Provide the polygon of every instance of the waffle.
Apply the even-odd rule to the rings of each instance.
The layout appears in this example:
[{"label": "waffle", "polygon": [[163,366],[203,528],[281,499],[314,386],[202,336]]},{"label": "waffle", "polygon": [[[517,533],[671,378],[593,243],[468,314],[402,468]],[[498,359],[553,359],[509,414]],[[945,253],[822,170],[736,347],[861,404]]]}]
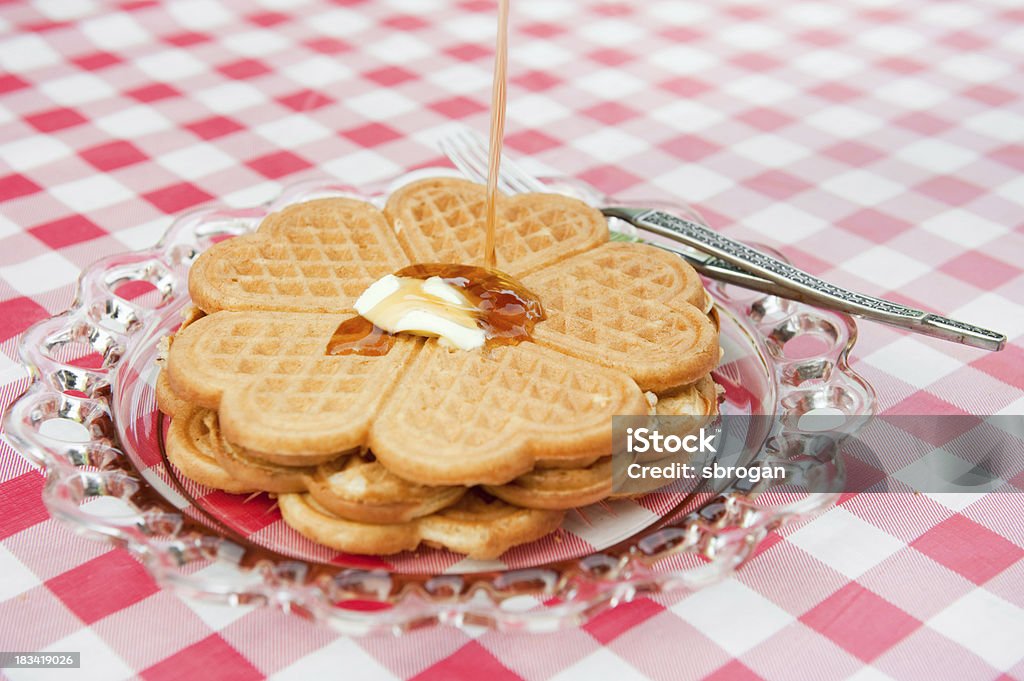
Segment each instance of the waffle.
[{"label": "waffle", "polygon": [[229,474],[212,456],[214,432],[211,428],[216,416],[209,412],[202,413],[196,409],[189,409],[174,418],[168,431],[165,444],[168,458],[187,478],[206,486],[234,493],[249,493],[257,491],[258,487],[248,485]]},{"label": "waffle", "polygon": [[222,310],[264,310],[335,313],[346,310],[364,289],[377,279],[409,264],[382,214],[372,205],[362,201],[341,198],[315,200],[291,206],[266,218],[256,233],[218,243],[202,254],[193,265],[189,278],[189,291],[194,303],[208,314]]},{"label": "waffle", "polygon": [[525,508],[565,510],[598,502],[610,496],[612,492],[612,457],[603,457],[587,467],[568,469],[537,468],[504,485],[483,487],[488,493],[510,504]]},{"label": "waffle", "polygon": [[[483,186],[465,180],[450,178],[434,178],[411,183],[395,191],[388,199],[384,211],[405,251],[413,262],[480,263],[484,257],[486,194]],[[512,197],[499,196],[497,212],[500,228],[495,235],[498,269],[519,277],[608,241],[608,226],[600,212],[576,199],[554,194],[525,194]]]},{"label": "waffle", "polygon": [[495,499],[487,499],[475,493],[465,495],[459,502],[441,511],[409,522],[386,525],[376,525],[345,520],[330,513],[307,494],[286,494],[278,497],[282,516],[289,525],[311,540],[344,552],[364,554],[389,554],[415,549],[421,544],[434,547],[442,547],[466,555],[470,558],[484,560],[496,558],[511,547],[539,539],[554,531],[560,526],[564,513],[560,511],[518,508]]},{"label": "waffle", "polygon": [[616,414],[647,414],[648,405],[641,392],[626,375],[572,359],[532,343],[491,348],[488,352],[452,352],[430,340],[416,357],[395,390],[395,398],[387,401],[370,431],[369,447],[384,466],[400,476],[433,484],[503,484],[532,469],[538,458],[582,463],[611,452],[610,418]]},{"label": "waffle", "polygon": [[360,448],[365,442],[370,423],[402,371],[405,363],[420,346],[420,340],[401,336],[389,354],[377,357],[351,355],[325,356],[324,349],[335,328],[346,316],[336,315],[259,312],[220,312],[201,318],[177,334],[168,354],[167,369],[170,388],[186,402],[219,411],[221,428],[230,441],[253,451],[278,453],[280,463],[306,465],[329,460],[344,451]]},{"label": "waffle", "polygon": [[678,257],[650,246],[626,243],[609,243],[523,279],[523,283],[543,301],[548,320],[536,326],[534,335],[537,342],[572,356],[595,362],[630,375],[643,390],[660,391],[674,386],[693,383],[715,367],[719,358],[717,331],[705,313],[703,288],[692,268]]},{"label": "waffle", "polygon": [[[718,361],[717,327],[707,314],[708,298],[695,272],[678,257],[640,244],[609,243],[606,222],[599,212],[572,198],[538,194],[499,198],[498,267],[516,277],[542,301],[547,317],[534,326],[532,342],[454,352],[431,340],[399,335],[390,353],[380,356],[326,355],[327,344],[338,324],[352,316],[353,301],[374,281],[411,263],[441,262],[478,264],[483,256],[484,187],[461,180],[428,179],[402,187],[390,196],[383,211],[353,199],[325,199],[294,205],[268,217],[257,232],[216,245],[196,260],[188,286],[204,316],[183,326],[167,353],[166,369],[157,382],[158,404],[178,421],[219,422],[218,438],[175,439],[175,460],[210,482],[280,492],[285,520],[308,537],[345,551],[387,553],[427,543],[482,557],[552,530],[566,507],[599,501],[610,493],[611,415],[689,414],[701,421],[717,407],[708,374]],[[197,409],[210,409],[219,418],[196,417]],[[659,393],[653,410],[643,391]],[[481,497],[476,486],[485,486],[494,496]]]},{"label": "waffle", "polygon": [[306,479],[306,486],[312,499],[329,512],[341,518],[379,524],[405,522],[436,512],[459,501],[466,491],[464,486],[427,486],[405,480],[393,474],[379,463],[359,456],[350,456],[319,467],[316,474]]}]

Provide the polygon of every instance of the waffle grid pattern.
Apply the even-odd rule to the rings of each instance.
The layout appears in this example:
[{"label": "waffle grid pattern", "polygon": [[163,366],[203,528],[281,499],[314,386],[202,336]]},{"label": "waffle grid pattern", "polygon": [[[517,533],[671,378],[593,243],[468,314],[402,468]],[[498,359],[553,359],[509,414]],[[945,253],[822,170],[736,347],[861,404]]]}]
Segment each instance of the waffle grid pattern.
[{"label": "waffle grid pattern", "polygon": [[[386,209],[412,259],[419,262],[447,262],[472,263],[482,261],[484,246],[485,194],[482,187],[463,182],[457,184],[446,181],[436,184],[426,183],[410,191],[400,192],[390,200]],[[584,209],[577,203],[557,196],[539,200],[531,197],[511,197],[499,202],[499,222],[503,228],[496,236],[498,267],[517,275],[523,275],[556,262],[574,253],[594,246],[606,240],[607,230],[603,220],[590,209]]]},{"label": "waffle grid pattern", "polygon": [[220,244],[206,254],[197,266],[203,273],[202,283],[193,287],[193,295],[212,312],[221,309],[241,309],[328,312],[350,309],[356,298],[373,281],[407,264],[379,210],[361,202],[344,200],[306,208],[302,211],[287,210],[270,217],[259,233]]}]

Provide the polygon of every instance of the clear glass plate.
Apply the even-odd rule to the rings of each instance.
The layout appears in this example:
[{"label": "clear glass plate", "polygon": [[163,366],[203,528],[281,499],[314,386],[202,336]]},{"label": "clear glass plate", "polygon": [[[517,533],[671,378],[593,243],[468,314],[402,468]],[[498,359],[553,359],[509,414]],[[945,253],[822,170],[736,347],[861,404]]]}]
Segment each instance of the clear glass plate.
[{"label": "clear glass plate", "polygon": [[[391,189],[421,176],[456,174],[449,169],[424,169],[375,187],[356,187],[321,181],[294,184],[268,205],[244,209],[206,207],[178,217],[154,249],[110,256],[82,272],[77,299],[69,311],[33,326],[22,339],[21,354],[35,381],[4,415],[4,432],[19,451],[47,470],[44,500],[52,514],[82,534],[119,543],[139,557],[161,584],[186,594],[224,602],[273,604],[353,633],[404,629],[438,623],[541,631],[577,623],[641,593],[700,588],[729,574],[745,560],[770,531],[788,519],[816,512],[834,503],[844,476],[838,445],[875,409],[874,390],[848,367],[847,356],[857,337],[851,317],[736,288],[708,283],[720,321],[724,357],[714,377],[723,390],[723,414],[770,416],[744,456],[751,462],[785,465],[790,472],[783,487],[729,480],[698,489],[665,488],[636,501],[616,501],[571,512],[557,534],[507,552],[498,562],[469,561],[439,549],[379,558],[341,554],[308,541],[287,527],[266,495],[248,497],[209,490],[179,477],[163,456],[164,420],[156,409],[153,389],[159,340],[176,329],[188,299],[187,270],[198,254],[219,240],[254,230],[264,216],[291,203],[326,196],[357,196],[381,205]],[[610,201],[582,184],[548,177],[551,187],[599,205]],[[806,414],[832,414],[842,426],[826,431],[807,425]],[[688,207],[664,202],[646,202],[699,219]],[[635,238],[626,225],[611,221],[620,238]]]}]

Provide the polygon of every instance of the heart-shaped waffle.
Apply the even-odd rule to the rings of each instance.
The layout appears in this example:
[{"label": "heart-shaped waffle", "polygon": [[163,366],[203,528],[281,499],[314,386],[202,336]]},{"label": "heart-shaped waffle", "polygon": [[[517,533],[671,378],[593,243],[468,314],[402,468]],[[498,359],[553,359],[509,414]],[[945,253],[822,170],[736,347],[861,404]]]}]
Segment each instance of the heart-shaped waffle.
[{"label": "heart-shaped waffle", "polygon": [[519,508],[497,499],[486,499],[476,492],[464,495],[456,504],[435,513],[403,523],[380,525],[355,522],[333,515],[308,494],[285,494],[278,497],[283,520],[302,534],[321,544],[346,552],[369,554],[388,554],[417,548],[420,544],[447,548],[475,559],[486,560],[496,558],[513,546],[536,540],[556,530],[563,519],[564,511]]},{"label": "heart-shaped waffle", "polygon": [[[483,187],[459,180],[433,179],[414,183],[395,192],[382,215],[371,206],[343,198],[295,205],[272,217],[240,247],[237,239],[212,246],[190,277],[190,290],[203,292],[197,303],[209,314],[181,331],[168,352],[168,380],[175,393],[188,402],[218,410],[225,437],[244,448],[295,458],[305,464],[369,446],[382,464],[398,476],[429,485],[503,484],[532,469],[538,460],[589,463],[611,452],[610,416],[649,413],[643,393],[697,380],[713,368],[718,359],[717,332],[705,314],[696,275],[679,259],[642,244],[607,244],[607,229],[599,211],[563,196],[528,195],[502,199],[497,237],[499,265],[519,277],[538,294],[549,315],[534,328],[534,342],[452,353],[434,342],[399,335],[393,350],[384,356],[325,355],[326,346],[344,314],[325,314],[324,308],[345,312],[374,277],[409,262],[480,258],[482,225]],[[351,264],[365,251],[375,269]],[[345,272],[353,272],[351,282],[326,283]],[[280,271],[287,285],[275,280]]]}]

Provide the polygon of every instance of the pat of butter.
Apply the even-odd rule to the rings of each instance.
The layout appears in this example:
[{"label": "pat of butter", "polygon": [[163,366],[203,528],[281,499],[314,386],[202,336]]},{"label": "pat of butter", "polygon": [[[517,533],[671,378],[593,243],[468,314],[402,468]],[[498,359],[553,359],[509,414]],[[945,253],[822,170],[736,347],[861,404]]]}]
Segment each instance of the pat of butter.
[{"label": "pat of butter", "polygon": [[431,277],[426,280],[397,276],[389,274],[376,281],[363,292],[353,306],[357,313],[377,326],[391,333],[408,333],[429,337],[438,337],[441,343],[465,350],[481,347],[485,340],[485,333],[476,323],[477,310],[462,293],[439,277]]}]

